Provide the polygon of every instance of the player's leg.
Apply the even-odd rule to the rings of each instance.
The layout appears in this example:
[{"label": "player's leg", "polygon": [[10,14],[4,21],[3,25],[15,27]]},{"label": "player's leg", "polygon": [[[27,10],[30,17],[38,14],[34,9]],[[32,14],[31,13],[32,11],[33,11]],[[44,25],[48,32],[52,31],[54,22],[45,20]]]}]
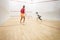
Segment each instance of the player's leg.
[{"label": "player's leg", "polygon": [[41,23],[42,21],[42,19],[40,18]]},{"label": "player's leg", "polygon": [[23,18],[22,14],[21,13],[20,24]]},{"label": "player's leg", "polygon": [[22,18],[21,16],[20,22],[21,24]]},{"label": "player's leg", "polygon": [[25,21],[25,16],[23,16],[23,24]]}]

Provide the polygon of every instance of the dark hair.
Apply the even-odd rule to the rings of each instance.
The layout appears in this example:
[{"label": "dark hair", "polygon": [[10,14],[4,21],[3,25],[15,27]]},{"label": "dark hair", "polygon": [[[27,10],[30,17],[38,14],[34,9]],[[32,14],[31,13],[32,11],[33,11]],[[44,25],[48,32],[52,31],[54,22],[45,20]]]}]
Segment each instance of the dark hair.
[{"label": "dark hair", "polygon": [[25,8],[25,5],[23,5],[23,8]]},{"label": "dark hair", "polygon": [[38,14],[38,12],[35,13]]}]

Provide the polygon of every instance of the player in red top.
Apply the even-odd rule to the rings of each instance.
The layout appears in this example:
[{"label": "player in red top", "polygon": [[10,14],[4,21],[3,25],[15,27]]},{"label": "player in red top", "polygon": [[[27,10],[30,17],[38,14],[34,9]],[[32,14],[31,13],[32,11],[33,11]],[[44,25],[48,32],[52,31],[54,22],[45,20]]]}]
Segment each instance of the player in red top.
[{"label": "player in red top", "polygon": [[25,20],[25,5],[22,6],[24,7],[20,10],[21,15],[20,24],[22,20],[24,24]]}]

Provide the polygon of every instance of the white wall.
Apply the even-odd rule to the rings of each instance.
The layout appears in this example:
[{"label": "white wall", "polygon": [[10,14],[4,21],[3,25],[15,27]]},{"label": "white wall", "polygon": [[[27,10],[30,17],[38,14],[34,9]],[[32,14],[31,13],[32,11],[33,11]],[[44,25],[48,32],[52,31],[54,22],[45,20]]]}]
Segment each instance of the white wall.
[{"label": "white wall", "polygon": [[[41,3],[37,4],[37,8],[36,11],[37,9],[40,15],[41,15],[43,19],[56,20],[60,20],[60,16],[59,18],[60,12],[60,1],[53,1],[53,2]],[[39,5],[39,6],[38,7],[38,5]]]},{"label": "white wall", "polygon": [[7,20],[8,16],[8,0],[0,0],[0,24],[1,24]]},{"label": "white wall", "polygon": [[[22,2],[21,1],[18,1],[16,2],[16,1],[12,1],[10,2],[10,6],[9,6],[11,11],[19,11],[21,9],[22,5],[25,5],[26,6],[26,13],[28,16],[31,16],[35,18],[36,17],[36,14],[35,14],[36,11],[38,11],[39,13],[42,16],[42,19],[49,19],[49,20],[60,20],[60,17],[59,17],[60,11],[59,10],[60,10],[60,1],[51,1],[49,0],[50,2],[41,2],[41,3],[37,3],[38,1],[37,0],[36,1],[32,0],[33,1],[32,3],[30,2],[29,4],[28,1],[27,1],[26,0],[24,1],[22,0]],[[17,13],[15,12],[16,13],[16,15],[19,15],[19,12]],[[48,0],[42,0],[42,1],[48,1]],[[15,15],[13,14],[13,16]],[[30,1],[31,1],[31,0]],[[40,0],[41,1],[41,0]],[[26,2],[26,3],[25,2]],[[34,3],[33,3],[34,2]]]}]

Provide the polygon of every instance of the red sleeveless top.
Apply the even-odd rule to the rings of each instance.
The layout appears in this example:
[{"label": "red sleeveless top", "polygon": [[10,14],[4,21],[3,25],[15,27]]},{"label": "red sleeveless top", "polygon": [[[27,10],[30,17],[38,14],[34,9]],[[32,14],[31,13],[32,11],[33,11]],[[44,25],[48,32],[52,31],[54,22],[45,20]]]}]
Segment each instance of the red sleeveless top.
[{"label": "red sleeveless top", "polygon": [[25,13],[25,9],[23,7],[20,12],[23,14]]}]

